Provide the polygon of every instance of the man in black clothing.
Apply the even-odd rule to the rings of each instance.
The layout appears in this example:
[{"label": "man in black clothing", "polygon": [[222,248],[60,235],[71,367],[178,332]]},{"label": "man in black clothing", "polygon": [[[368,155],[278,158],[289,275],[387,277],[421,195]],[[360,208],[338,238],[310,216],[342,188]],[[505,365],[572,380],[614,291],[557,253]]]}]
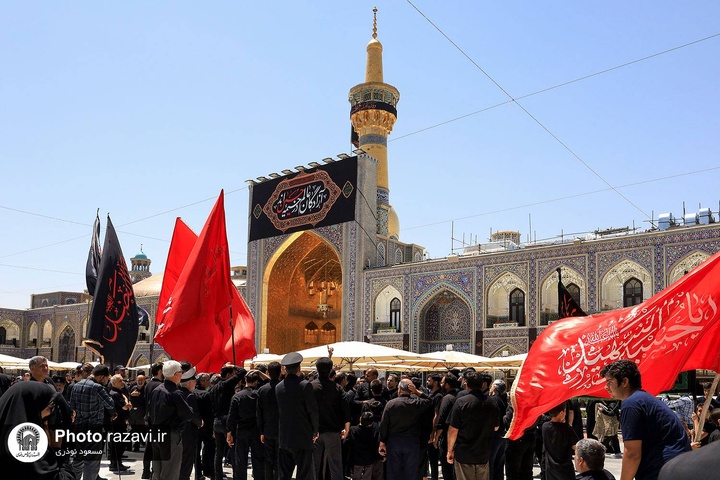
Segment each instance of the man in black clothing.
[{"label": "man in black clothing", "polygon": [[197,399],[194,393],[196,384],[195,369],[189,362],[183,361],[181,365],[183,372],[178,390],[194,413],[191,419],[183,422],[182,427],[182,459],[179,480],[189,480],[195,462],[198,445],[198,429],[202,426],[203,422],[199,409]]},{"label": "man in black clothing", "polygon": [[398,397],[387,403],[379,426],[380,441],[379,454],[386,457],[386,477],[390,480],[405,478],[414,478],[418,470],[420,443],[420,421],[426,413],[432,407],[431,400],[423,393],[418,390],[410,379],[404,377],[400,382],[398,390]]},{"label": "man in black clothing", "polygon": [[428,414],[427,431],[422,433],[421,440],[421,451],[424,447],[427,454],[421,455],[420,478],[424,477],[426,472],[426,462],[422,461],[423,457],[427,458],[430,468],[430,476],[431,480],[438,480],[439,476],[438,466],[439,456],[437,445],[434,441],[435,432],[438,415],[443,396],[442,387],[442,375],[438,373],[430,373],[426,382],[432,404],[432,408]]},{"label": "man in black clothing", "polygon": [[[146,416],[148,427],[150,427],[149,415],[150,399],[153,391],[159,386],[163,384],[164,379],[162,371],[163,363],[161,362],[156,362],[151,368],[152,377],[145,387],[145,393],[146,407],[147,411]],[[151,466],[153,458],[153,449],[151,445],[147,445],[143,457],[143,472],[140,479],[151,479]]]},{"label": "man in black clothing", "polygon": [[[147,431],[145,422],[145,418],[147,411],[147,404],[145,392],[146,378],[144,375],[138,374],[133,385],[129,386],[130,394],[129,399],[131,403],[132,407],[130,411],[129,423],[133,432],[142,433]],[[132,445],[133,452],[139,452],[140,441]]]},{"label": "man in black clothing", "polygon": [[300,364],[303,357],[294,351],[284,356],[281,362],[286,371],[286,378],[277,385],[275,389],[279,415],[279,461],[280,479],[285,480],[291,480],[293,471],[296,465],[298,470],[297,475],[297,480],[316,480],[316,474],[313,459],[313,446],[319,435],[319,422],[317,405],[311,384],[301,378]]},{"label": "man in black clothing", "polygon": [[[542,416],[540,416],[535,424],[525,430],[520,438],[513,440],[508,439],[506,449],[506,480],[533,480],[533,461],[535,454],[535,446],[537,425],[542,423]],[[503,423],[506,430],[510,426],[514,413],[511,403],[509,403],[503,418]]]},{"label": "man in black clothing", "polygon": [[257,422],[260,435],[260,439],[263,444],[264,456],[264,464],[265,468],[264,473],[266,480],[276,480],[280,477],[277,465],[278,457],[279,419],[277,400],[275,394],[275,388],[280,380],[281,366],[279,362],[270,362],[268,365],[269,382],[260,387],[257,393],[258,397],[257,406]]},{"label": "man in black clothing", "polygon": [[233,480],[247,480],[248,454],[251,453],[253,477],[254,480],[264,480],[264,452],[257,423],[257,387],[263,373],[256,370],[250,370],[245,377],[245,387],[233,396],[231,401],[227,423],[228,432],[226,436],[228,445],[234,448],[233,469]]},{"label": "man in black clothing", "polygon": [[195,475],[196,479],[200,479],[204,476],[210,478],[214,478],[215,441],[213,437],[213,433],[214,413],[212,399],[209,391],[210,377],[209,373],[202,373],[197,376],[196,387],[193,393],[197,400],[198,408],[202,421],[202,425],[198,431],[198,442],[195,463]]},{"label": "man in black clothing", "polygon": [[222,368],[220,372],[221,380],[213,386],[210,391],[213,399],[214,415],[214,420],[213,429],[215,436],[215,454],[214,471],[216,480],[223,480],[223,460],[228,451],[227,436],[227,419],[232,398],[235,393],[235,388],[244,378],[246,374],[246,369],[227,363]]},{"label": "man in black clothing", "polygon": [[[325,463],[329,474],[321,477],[332,480],[343,480],[342,452],[341,443],[349,433],[350,427],[350,407],[342,387],[328,378],[333,367],[333,361],[327,357],[320,357],[316,363],[318,378],[312,382],[312,386],[319,413],[319,436],[314,447],[314,463],[320,479],[320,473],[325,471]],[[380,384],[380,394],[383,386]]]},{"label": "man in black clothing", "polygon": [[506,432],[506,428],[503,421],[508,405],[505,382],[501,379],[497,379],[492,384],[489,391],[489,400],[494,403],[498,410],[498,422],[499,428],[492,433],[491,452],[489,466],[489,480],[504,480],[505,472],[506,439],[504,437]]},{"label": "man in black clothing", "polygon": [[482,390],[484,382],[480,375],[475,372],[468,372],[464,376],[468,394],[457,399],[451,413],[448,434],[448,450],[447,457],[448,463],[454,463],[456,478],[469,479],[488,479],[491,441],[492,432],[498,428],[499,412],[496,406],[489,400]]},{"label": "man in black clothing", "polygon": [[613,474],[604,469],[604,465],[606,449],[600,442],[594,439],[581,439],[575,445],[574,467],[577,471],[576,480],[616,480]]},{"label": "man in black clothing", "polygon": [[441,387],[444,394],[441,401],[435,425],[434,443],[438,449],[438,453],[444,480],[454,480],[454,469],[453,465],[447,462],[447,431],[449,427],[449,422],[450,414],[454,405],[458,391],[458,379],[453,373],[447,373],[441,381]]},{"label": "man in black clothing", "polygon": [[[110,427],[110,432],[124,434],[126,431],[132,406],[123,392],[125,385],[122,376],[116,374],[111,377],[110,383],[111,387],[108,393],[114,402],[117,415],[111,420]],[[124,472],[130,468],[122,464],[122,457],[125,451],[125,443],[113,437],[108,446],[109,452],[110,470],[114,472]]]},{"label": "man in black clothing", "polygon": [[0,397],[9,389],[12,384],[14,380],[12,376],[5,374],[1,366],[0,368]]},{"label": "man in black clothing", "polygon": [[165,379],[162,385],[155,388],[151,394],[149,408],[150,424],[166,435],[161,440],[152,444],[153,452],[153,479],[158,480],[177,480],[179,476],[182,456],[182,448],[181,429],[183,422],[192,420],[193,412],[178,389],[178,385],[183,375],[180,363],[171,359],[163,364],[163,375]]}]

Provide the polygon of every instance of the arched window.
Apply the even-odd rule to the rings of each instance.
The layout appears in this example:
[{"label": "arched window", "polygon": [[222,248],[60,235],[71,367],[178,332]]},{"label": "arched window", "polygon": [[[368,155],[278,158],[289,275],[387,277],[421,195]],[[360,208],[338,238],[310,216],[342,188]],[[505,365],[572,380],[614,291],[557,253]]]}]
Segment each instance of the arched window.
[{"label": "arched window", "polygon": [[4,327],[0,327],[0,345],[4,345],[6,343],[7,337],[7,332],[5,328]]},{"label": "arched window", "polygon": [[397,248],[395,254],[395,264],[401,264],[403,261],[403,254],[401,249],[399,248]]},{"label": "arched window", "polygon": [[523,291],[519,289],[515,289],[510,294],[509,304],[510,322],[517,322],[518,326],[523,326],[525,322],[525,295]]},{"label": "arched window", "polygon": [[391,326],[395,327],[397,332],[401,332],[401,327],[400,323],[401,315],[401,304],[400,300],[396,297],[391,300],[390,305],[390,322]]},{"label": "arched window", "polygon": [[380,268],[381,267],[386,265],[386,251],[385,246],[383,243],[379,243],[377,249],[377,264]]},{"label": "arched window", "polygon": [[320,333],[320,339],[322,344],[328,344],[336,342],[336,332],[337,334],[336,328],[332,323],[328,321],[322,327]]},{"label": "arched window", "polygon": [[576,284],[572,283],[569,283],[566,288],[568,292],[576,303],[580,306],[580,289]]},{"label": "arched window", "polygon": [[643,285],[637,278],[632,278],[623,284],[623,306],[628,307],[636,305],[643,301]]}]

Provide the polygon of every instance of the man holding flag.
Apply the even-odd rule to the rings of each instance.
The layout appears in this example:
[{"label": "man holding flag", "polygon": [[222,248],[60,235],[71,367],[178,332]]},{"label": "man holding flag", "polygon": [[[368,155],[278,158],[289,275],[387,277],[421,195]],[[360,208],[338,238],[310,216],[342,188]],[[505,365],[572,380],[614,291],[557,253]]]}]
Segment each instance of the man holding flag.
[{"label": "man holding flag", "polygon": [[684,427],[678,418],[667,405],[656,397],[642,390],[641,375],[636,364],[628,360],[618,360],[604,367],[600,373],[605,378],[607,391],[612,398],[623,401],[620,418],[624,444],[624,453],[620,480],[656,480],[664,463],[682,453],[691,449],[689,440]]}]

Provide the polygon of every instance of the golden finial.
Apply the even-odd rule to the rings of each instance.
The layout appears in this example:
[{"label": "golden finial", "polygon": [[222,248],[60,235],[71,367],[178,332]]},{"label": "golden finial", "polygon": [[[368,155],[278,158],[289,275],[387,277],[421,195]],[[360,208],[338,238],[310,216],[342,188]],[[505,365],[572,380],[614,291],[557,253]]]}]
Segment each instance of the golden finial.
[{"label": "golden finial", "polygon": [[374,14],[373,27],[373,33],[372,35],[373,39],[377,39],[377,11],[378,11],[377,7],[374,7],[373,10]]}]

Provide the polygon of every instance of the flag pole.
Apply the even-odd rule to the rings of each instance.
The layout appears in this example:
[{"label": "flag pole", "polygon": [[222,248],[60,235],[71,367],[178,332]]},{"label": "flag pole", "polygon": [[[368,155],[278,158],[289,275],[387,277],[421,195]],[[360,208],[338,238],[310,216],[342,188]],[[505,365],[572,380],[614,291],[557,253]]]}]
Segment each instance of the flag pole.
[{"label": "flag pole", "polygon": [[711,403],[712,397],[720,381],[720,373],[716,373],[712,385],[703,405],[703,409],[701,414],[695,434],[694,442],[700,442],[702,437],[703,429],[708,411],[709,407]]},{"label": "flag pole", "polygon": [[233,321],[233,317],[232,302],[230,305],[230,314],[229,323],[231,330],[232,351],[233,357],[233,365],[237,365],[236,356],[235,341],[234,330]]}]

